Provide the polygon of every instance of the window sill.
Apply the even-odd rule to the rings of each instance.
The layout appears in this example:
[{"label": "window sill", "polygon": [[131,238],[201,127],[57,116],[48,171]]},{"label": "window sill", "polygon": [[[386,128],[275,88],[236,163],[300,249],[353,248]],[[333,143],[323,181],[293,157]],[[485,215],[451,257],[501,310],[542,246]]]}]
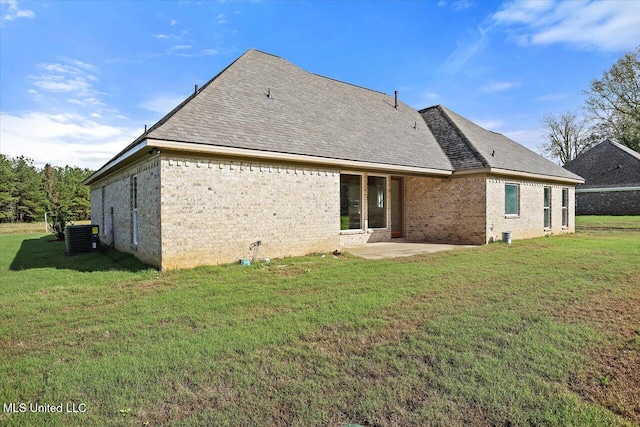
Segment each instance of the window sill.
[{"label": "window sill", "polygon": [[350,229],[348,230],[340,230],[340,234],[343,235],[360,234],[364,234],[365,232],[365,230],[361,229]]},{"label": "window sill", "polygon": [[518,214],[510,215],[512,214],[506,214],[505,217],[505,219],[516,219],[520,218],[520,215]]}]

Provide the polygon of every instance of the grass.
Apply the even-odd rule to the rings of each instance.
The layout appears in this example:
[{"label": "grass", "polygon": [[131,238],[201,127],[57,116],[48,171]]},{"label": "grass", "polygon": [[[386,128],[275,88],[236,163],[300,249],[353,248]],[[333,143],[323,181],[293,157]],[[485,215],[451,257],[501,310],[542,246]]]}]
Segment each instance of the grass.
[{"label": "grass", "polygon": [[640,216],[608,216],[586,215],[576,217],[576,230],[595,229],[631,229],[640,230]]},{"label": "grass", "polygon": [[64,258],[64,244],[36,235],[0,235],[0,398],[1,402],[87,405],[85,413],[0,413],[0,424],[16,425],[347,425],[627,425],[640,424],[640,378],[637,367],[640,362],[640,240],[636,233],[610,231],[558,236],[392,260],[370,261],[350,257],[303,257],[244,267],[233,265],[160,273],[117,251]]},{"label": "grass", "polygon": [[[46,233],[45,222],[19,223],[0,223],[0,235],[18,234],[39,233]],[[90,221],[77,221],[73,223],[78,225],[82,224],[90,224]]]}]

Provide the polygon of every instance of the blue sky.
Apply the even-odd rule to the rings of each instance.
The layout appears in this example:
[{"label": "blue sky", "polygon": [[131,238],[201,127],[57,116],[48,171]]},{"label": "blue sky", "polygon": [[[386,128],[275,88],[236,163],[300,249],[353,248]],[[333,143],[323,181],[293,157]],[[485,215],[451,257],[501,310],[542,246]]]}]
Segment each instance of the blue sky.
[{"label": "blue sky", "polygon": [[400,99],[416,109],[441,104],[491,130],[499,132],[536,151],[543,141],[540,119],[549,112],[580,111],[590,80],[600,77],[622,54],[640,44],[640,1],[532,1],[514,2],[460,0],[422,1],[246,1],[28,1],[0,0],[0,153],[11,156],[24,155],[33,158],[39,167],[47,163],[98,168],[150,126],[191,93],[195,84],[202,85],[251,47],[282,57],[308,71],[387,93],[398,90]]}]

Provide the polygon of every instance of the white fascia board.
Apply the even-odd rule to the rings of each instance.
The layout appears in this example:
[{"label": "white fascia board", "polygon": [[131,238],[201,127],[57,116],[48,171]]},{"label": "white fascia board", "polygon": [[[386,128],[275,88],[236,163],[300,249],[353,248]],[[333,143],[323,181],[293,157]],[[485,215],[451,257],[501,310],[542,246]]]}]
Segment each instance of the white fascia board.
[{"label": "white fascia board", "polygon": [[110,161],[89,177],[84,181],[84,184],[88,185],[98,180],[103,175],[112,168],[141,150],[147,147],[147,138],[125,152]]},{"label": "white fascia board", "polygon": [[585,193],[606,192],[612,192],[635,191],[640,191],[640,186],[632,186],[630,187],[614,187],[592,188],[576,188],[576,193]]},{"label": "white fascia board", "polygon": [[457,171],[454,172],[454,176],[463,175],[478,174],[483,173],[501,175],[506,176],[527,179],[525,178],[546,181],[550,181],[577,184],[584,183],[584,180],[580,179],[580,180],[571,178],[539,174],[495,168],[486,167],[488,168],[480,168]]},{"label": "white fascia board", "polygon": [[390,172],[429,175],[450,176],[453,171],[427,168],[383,164],[377,163],[336,159],[304,155],[262,151],[231,147],[189,143],[162,140],[148,139],[147,141],[149,146],[163,149],[181,151],[196,153],[232,156],[255,158],[269,160],[322,164],[331,166],[361,169],[371,169]]}]

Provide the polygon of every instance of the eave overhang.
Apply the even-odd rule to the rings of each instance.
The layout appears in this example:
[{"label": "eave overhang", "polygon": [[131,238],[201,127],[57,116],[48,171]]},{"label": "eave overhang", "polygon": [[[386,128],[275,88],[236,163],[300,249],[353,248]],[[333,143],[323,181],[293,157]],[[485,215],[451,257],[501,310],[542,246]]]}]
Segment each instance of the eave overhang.
[{"label": "eave overhang", "polygon": [[585,182],[584,179],[576,179],[572,178],[541,174],[497,168],[488,167],[484,168],[479,168],[455,171],[453,177],[464,175],[479,174],[490,174],[516,178],[523,179],[530,179],[540,181],[547,181],[574,184],[581,184]]},{"label": "eave overhang", "polygon": [[249,159],[259,159],[275,161],[313,164],[341,168],[347,168],[361,170],[372,170],[396,174],[403,174],[444,177],[452,176],[452,171],[439,169],[387,164],[343,159],[337,159],[306,155],[265,151],[231,147],[147,138],[143,140],[105,165],[84,181],[85,185],[91,185],[108,176],[115,170],[144,156],[148,151],[157,149],[163,151],[190,153],[202,155],[213,155],[244,158]]}]

